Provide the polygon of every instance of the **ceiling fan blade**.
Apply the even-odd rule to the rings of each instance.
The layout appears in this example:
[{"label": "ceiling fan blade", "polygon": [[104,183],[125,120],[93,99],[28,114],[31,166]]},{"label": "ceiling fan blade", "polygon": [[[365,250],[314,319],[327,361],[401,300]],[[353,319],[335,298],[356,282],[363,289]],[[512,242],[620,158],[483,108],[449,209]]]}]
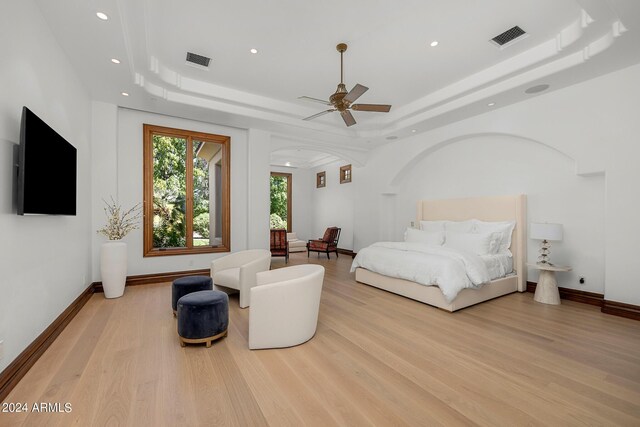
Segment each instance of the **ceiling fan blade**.
[{"label": "ceiling fan blade", "polygon": [[355,119],[349,110],[341,111],[341,115],[347,127],[354,125],[356,123]]},{"label": "ceiling fan blade", "polygon": [[359,84],[356,84],[347,94],[343,99],[343,100],[349,102],[347,103],[352,103],[368,90],[368,89],[369,88]]},{"label": "ceiling fan blade", "polygon": [[391,105],[375,104],[354,104],[349,107],[353,110],[359,111],[382,112],[389,112],[391,108]]},{"label": "ceiling fan blade", "polygon": [[305,96],[301,96],[297,99],[314,102],[321,103],[325,105],[332,105],[332,104],[325,100],[323,100],[316,98]]},{"label": "ceiling fan blade", "polygon": [[330,109],[313,115],[305,118],[303,120],[307,121],[312,120],[316,118],[334,111],[336,111],[336,109]]}]

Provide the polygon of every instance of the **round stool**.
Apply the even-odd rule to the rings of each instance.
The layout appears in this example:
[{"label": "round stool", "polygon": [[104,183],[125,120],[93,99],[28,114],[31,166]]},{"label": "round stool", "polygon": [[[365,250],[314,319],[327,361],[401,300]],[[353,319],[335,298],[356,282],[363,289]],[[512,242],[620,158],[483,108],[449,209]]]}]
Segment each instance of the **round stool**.
[{"label": "round stool", "polygon": [[205,290],[191,293],[180,298],[177,304],[177,327],[181,345],[183,347],[188,343],[206,343],[207,348],[211,346],[211,342],[227,335],[227,330],[229,321],[228,302],[228,296],[225,292],[210,290]]},{"label": "round stool", "polygon": [[183,296],[193,292],[213,289],[213,281],[211,277],[207,276],[190,276],[179,278],[173,281],[172,286],[172,308],[175,318],[177,311],[177,301]]}]

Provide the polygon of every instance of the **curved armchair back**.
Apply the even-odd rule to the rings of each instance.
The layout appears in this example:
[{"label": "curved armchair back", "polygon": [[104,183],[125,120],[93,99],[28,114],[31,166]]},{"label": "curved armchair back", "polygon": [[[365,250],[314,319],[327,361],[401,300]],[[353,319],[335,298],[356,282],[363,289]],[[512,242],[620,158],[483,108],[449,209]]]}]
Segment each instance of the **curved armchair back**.
[{"label": "curved armchair back", "polygon": [[271,256],[270,251],[263,249],[252,249],[250,250],[245,250],[233,253],[217,259],[213,260],[211,266],[213,274],[213,269],[222,270],[229,268],[236,268],[248,263],[258,260],[270,260]]},{"label": "curved armchair back", "polygon": [[312,338],[316,331],[322,287],[324,276],[324,267],[318,265],[306,264],[257,273],[257,285],[251,289],[251,303],[249,325],[249,349],[290,347],[307,341]]},{"label": "curved armchair back", "polygon": [[263,271],[269,271],[271,260],[271,254],[269,250],[259,249],[241,251],[213,260],[211,264],[211,276],[213,279],[215,289],[222,290],[234,289],[240,291],[239,303],[241,308],[247,307],[250,303],[250,289],[256,285],[256,273]]}]

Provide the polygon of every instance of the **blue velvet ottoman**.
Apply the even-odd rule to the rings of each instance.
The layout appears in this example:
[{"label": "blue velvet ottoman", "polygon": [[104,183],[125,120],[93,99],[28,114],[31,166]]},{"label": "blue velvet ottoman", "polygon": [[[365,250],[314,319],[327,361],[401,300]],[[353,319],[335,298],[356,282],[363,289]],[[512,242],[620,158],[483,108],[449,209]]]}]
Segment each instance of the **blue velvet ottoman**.
[{"label": "blue velvet ottoman", "polygon": [[207,276],[190,276],[179,278],[173,281],[172,286],[172,308],[175,317],[177,313],[177,303],[180,298],[190,293],[200,291],[213,289],[213,281],[211,277]]},{"label": "blue velvet ottoman", "polygon": [[212,290],[205,290],[191,293],[184,296],[179,299],[177,305],[177,327],[181,345],[183,347],[188,343],[206,343],[207,348],[211,346],[212,341],[227,336],[227,330],[229,321],[228,304],[228,295],[224,292]]}]

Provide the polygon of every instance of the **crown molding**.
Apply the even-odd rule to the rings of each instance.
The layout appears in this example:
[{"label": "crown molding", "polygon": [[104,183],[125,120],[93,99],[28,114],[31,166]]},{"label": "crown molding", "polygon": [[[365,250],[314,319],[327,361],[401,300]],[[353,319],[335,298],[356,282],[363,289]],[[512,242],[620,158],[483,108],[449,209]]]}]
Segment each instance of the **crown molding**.
[{"label": "crown molding", "polygon": [[[627,31],[623,23],[610,10],[606,15],[592,7],[601,21],[608,19],[613,21],[606,31],[595,37],[591,28],[596,21],[585,9],[581,9],[573,21],[554,36],[530,49],[407,104],[398,107],[388,114],[382,115],[373,123],[363,123],[356,129],[346,128],[339,122],[332,124],[322,121],[301,121],[318,110],[311,107],[231,88],[182,75],[164,64],[153,52],[152,38],[150,32],[149,0],[145,0],[144,7],[143,29],[137,32],[139,38],[143,33],[144,41],[137,45],[139,52],[143,50],[148,63],[132,70],[134,83],[153,96],[169,101],[294,127],[303,132],[319,132],[345,139],[378,139],[406,129],[416,127],[422,123],[446,119],[446,115],[450,114],[570,68],[578,66],[611,47],[616,39]],[[131,32],[127,27],[128,20],[121,16],[126,48],[130,64],[134,64],[133,47],[131,43]],[[124,0],[117,0],[121,15],[128,13]],[[580,42],[586,38],[587,30],[591,41]]]}]

